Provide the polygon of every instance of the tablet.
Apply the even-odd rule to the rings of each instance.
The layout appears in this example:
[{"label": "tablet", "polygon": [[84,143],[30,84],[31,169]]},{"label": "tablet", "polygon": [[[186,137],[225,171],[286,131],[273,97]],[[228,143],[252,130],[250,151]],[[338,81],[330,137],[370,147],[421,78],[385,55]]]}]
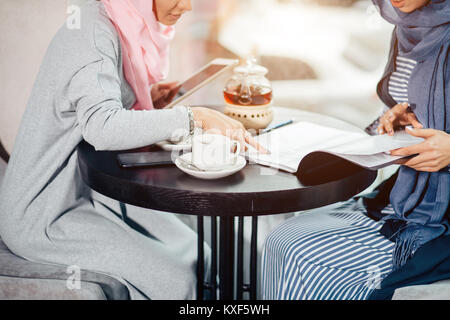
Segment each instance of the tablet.
[{"label": "tablet", "polygon": [[166,106],[165,105],[165,109],[171,108],[176,105],[180,104],[180,102],[188,97],[205,85],[210,82],[221,74],[228,70],[239,63],[239,60],[235,59],[227,59],[219,58],[214,60],[209,63],[186,80],[180,83],[180,85],[175,89],[179,91],[175,96],[173,101]]}]

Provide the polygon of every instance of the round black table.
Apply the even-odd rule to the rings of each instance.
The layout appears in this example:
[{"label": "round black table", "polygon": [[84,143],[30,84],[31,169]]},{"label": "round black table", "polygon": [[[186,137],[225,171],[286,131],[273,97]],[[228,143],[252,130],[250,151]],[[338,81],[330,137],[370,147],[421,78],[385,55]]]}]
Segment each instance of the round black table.
[{"label": "round black table", "polygon": [[[216,299],[217,287],[219,291],[219,298],[225,300],[242,299],[244,292],[248,292],[251,300],[256,300],[256,256],[257,216],[286,213],[316,208],[348,199],[364,190],[373,183],[378,173],[353,166],[350,170],[340,171],[324,176],[318,176],[316,181],[302,182],[296,175],[250,163],[241,171],[229,177],[211,181],[197,179],[184,173],[174,166],[125,169],[118,166],[117,155],[126,151],[98,152],[85,141],[78,146],[78,162],[83,179],[93,190],[124,203],[161,211],[198,216],[198,263],[197,267],[198,285],[198,299],[203,299],[204,290],[209,288],[212,299]],[[308,121],[352,131],[361,131],[345,122],[314,113],[278,107],[274,107],[274,124],[289,119]],[[250,258],[250,282],[246,285],[243,280],[243,216],[252,216],[252,228]],[[212,253],[210,282],[203,283],[204,265],[204,249],[203,216],[211,216]],[[236,216],[238,220],[237,242],[235,231],[235,220]],[[235,254],[237,261],[237,271],[235,279]],[[219,270],[219,282],[215,281]],[[217,245],[217,234],[219,238],[219,249]],[[216,225],[219,218],[219,229]]]}]

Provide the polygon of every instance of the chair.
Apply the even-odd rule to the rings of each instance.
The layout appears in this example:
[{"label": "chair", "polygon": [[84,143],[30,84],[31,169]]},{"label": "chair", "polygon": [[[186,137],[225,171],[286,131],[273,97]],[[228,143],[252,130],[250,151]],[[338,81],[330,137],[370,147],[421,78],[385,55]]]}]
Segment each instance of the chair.
[{"label": "chair", "polygon": [[446,279],[432,284],[412,286],[400,288],[396,290],[393,296],[392,300],[450,300],[450,279]]},{"label": "chair", "polygon": [[[13,254],[6,246],[0,238],[0,300],[104,300],[108,299],[121,300],[129,299],[129,293],[127,287],[118,280],[109,276],[85,270],[80,270],[79,277],[80,281],[78,286],[74,286],[70,281],[75,274],[68,266],[51,265],[32,262],[28,261]],[[0,186],[6,170],[9,157],[0,141]]]}]

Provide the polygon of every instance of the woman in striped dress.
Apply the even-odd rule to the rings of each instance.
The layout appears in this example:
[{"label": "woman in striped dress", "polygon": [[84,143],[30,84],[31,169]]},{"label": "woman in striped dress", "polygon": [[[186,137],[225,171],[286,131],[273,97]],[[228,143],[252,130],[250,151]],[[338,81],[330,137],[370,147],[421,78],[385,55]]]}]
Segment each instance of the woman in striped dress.
[{"label": "woman in striped dress", "polygon": [[366,199],[360,198],[310,211],[288,220],[271,232],[266,239],[262,256],[262,299],[271,299],[307,300],[312,299],[367,299],[371,293],[391,271],[401,267],[415,252],[423,244],[449,232],[450,162],[450,105],[448,96],[450,71],[448,66],[450,5],[448,1],[436,0],[372,0],[380,7],[381,15],[396,26],[391,45],[391,52],[385,74],[378,86],[378,94],[387,106],[384,114],[371,128],[380,133],[392,134],[399,127],[408,125],[414,127],[409,133],[424,138],[425,142],[416,146],[395,150],[394,155],[419,155],[404,162],[399,172],[380,187],[376,199],[378,210],[376,214],[369,214]]}]

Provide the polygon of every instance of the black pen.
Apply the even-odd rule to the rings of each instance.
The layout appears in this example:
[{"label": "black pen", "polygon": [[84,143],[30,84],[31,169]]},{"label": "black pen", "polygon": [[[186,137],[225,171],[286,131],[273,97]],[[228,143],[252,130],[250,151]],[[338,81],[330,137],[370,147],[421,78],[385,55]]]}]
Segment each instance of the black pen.
[{"label": "black pen", "polygon": [[263,130],[262,130],[261,134],[267,133],[279,128],[293,123],[293,122],[292,118],[291,120],[281,123],[265,129]]}]

